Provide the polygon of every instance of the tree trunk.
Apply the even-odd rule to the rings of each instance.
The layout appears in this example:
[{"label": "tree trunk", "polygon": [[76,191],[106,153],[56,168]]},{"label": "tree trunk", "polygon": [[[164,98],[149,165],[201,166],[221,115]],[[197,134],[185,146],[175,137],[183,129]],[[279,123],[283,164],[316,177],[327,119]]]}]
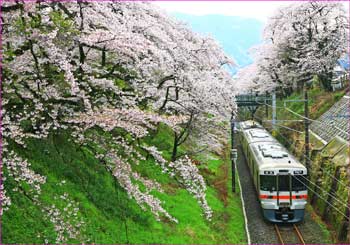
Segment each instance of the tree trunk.
[{"label": "tree trunk", "polygon": [[101,59],[102,57],[101,64],[103,68],[106,64],[106,51],[104,48],[102,51],[102,55]]},{"label": "tree trunk", "polygon": [[179,141],[177,133],[174,133],[174,141],[173,148],[172,152],[171,161],[175,161],[177,156],[177,151],[178,143],[178,139]]}]

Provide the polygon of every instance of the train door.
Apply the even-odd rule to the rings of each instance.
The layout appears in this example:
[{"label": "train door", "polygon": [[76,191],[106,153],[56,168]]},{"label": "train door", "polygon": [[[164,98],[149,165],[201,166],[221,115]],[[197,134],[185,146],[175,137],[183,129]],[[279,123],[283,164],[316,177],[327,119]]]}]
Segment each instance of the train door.
[{"label": "train door", "polygon": [[[277,205],[280,205],[280,201],[282,200],[287,201],[289,198],[289,205],[292,205],[292,186],[291,177],[290,173],[278,173],[277,176]],[[285,195],[287,194],[288,196]]]}]

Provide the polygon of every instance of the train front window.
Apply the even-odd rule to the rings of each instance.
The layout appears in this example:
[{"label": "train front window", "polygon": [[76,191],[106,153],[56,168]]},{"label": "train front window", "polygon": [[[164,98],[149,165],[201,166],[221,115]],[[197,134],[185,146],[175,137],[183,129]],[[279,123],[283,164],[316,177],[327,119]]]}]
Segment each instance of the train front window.
[{"label": "train front window", "polygon": [[272,175],[260,175],[260,189],[266,191],[276,191],[276,176]]},{"label": "train front window", "polygon": [[295,191],[302,191],[307,189],[306,184],[306,176],[304,175],[293,175],[292,178],[292,190]]},{"label": "train front window", "polygon": [[288,191],[290,190],[289,183],[289,175],[279,175],[278,178],[278,183],[279,187],[278,190],[281,191]]}]

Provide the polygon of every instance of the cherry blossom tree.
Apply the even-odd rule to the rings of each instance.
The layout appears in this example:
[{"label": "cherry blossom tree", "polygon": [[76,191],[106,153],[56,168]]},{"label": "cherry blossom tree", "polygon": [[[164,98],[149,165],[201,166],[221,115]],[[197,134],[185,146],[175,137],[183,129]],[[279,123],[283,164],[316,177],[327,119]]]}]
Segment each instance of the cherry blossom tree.
[{"label": "cherry blossom tree", "polygon": [[[268,21],[263,34],[264,43],[254,48],[253,54],[256,59],[255,64],[256,70],[254,77],[269,75],[271,80],[276,86],[301,88],[316,75],[324,81],[331,79],[331,73],[338,60],[345,54],[349,41],[348,36],[349,24],[343,4],[339,2],[323,2],[312,1],[306,2],[293,3],[289,6],[280,8]],[[262,87],[264,87],[265,79],[262,79]]]},{"label": "cherry blossom tree", "polygon": [[[206,134],[208,128],[229,117],[236,109],[233,97],[235,90],[232,78],[224,66],[233,65],[233,61],[225,55],[220,46],[211,37],[204,37],[194,33],[185,25],[171,18],[150,3],[132,2],[99,2],[81,1],[59,2],[35,2],[17,1],[2,3],[3,21],[3,51],[2,116],[3,155],[10,178],[21,178],[31,183],[36,190],[39,184],[44,184],[45,177],[30,170],[28,161],[8,150],[9,143],[25,148],[27,138],[45,138],[51,133],[69,129],[77,142],[84,147],[94,146],[93,152],[127,192],[140,206],[151,211],[158,219],[161,215],[173,221],[178,221],[163,208],[161,200],[150,194],[151,190],[161,191],[161,187],[156,181],[150,180],[134,171],[132,163],[142,164],[145,152],[149,152],[168,174],[181,179],[181,183],[200,203],[206,218],[211,219],[212,213],[205,199],[205,183],[196,166],[188,156],[178,157],[176,150],[171,161],[164,160],[159,152],[151,146],[136,147],[138,141],[161,123],[168,125],[174,132],[174,149],[186,141],[191,133],[196,131],[198,136]],[[75,220],[69,225],[69,217],[56,206],[50,208],[41,203],[42,211],[54,223],[58,236],[56,242],[66,241],[70,237],[78,237],[78,228],[84,222]],[[8,208],[11,202],[6,195],[6,180],[1,196]],[[104,139],[96,130],[102,130],[113,136],[108,140]],[[115,136],[115,129],[123,130],[123,134]],[[40,204],[40,193],[34,193],[36,200]],[[147,188],[141,192],[141,183]],[[60,223],[70,227],[67,231]]]},{"label": "cherry blossom tree", "polygon": [[342,3],[338,2],[307,2],[303,3],[296,3],[288,7],[280,9],[269,21],[265,29],[264,38],[271,41],[278,50],[278,57],[282,65],[285,66],[288,73],[284,74],[286,80],[291,80],[297,83],[297,87],[302,87],[302,84],[311,80],[314,75],[324,76],[328,77],[340,57],[345,53],[348,46],[348,29],[349,25],[345,9]]}]

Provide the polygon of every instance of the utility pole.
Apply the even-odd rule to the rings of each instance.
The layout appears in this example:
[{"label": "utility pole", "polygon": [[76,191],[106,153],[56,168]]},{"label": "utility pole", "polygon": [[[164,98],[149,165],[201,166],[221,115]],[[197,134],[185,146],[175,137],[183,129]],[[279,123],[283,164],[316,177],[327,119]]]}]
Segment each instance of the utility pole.
[{"label": "utility pole", "polygon": [[309,172],[310,168],[310,157],[309,138],[309,118],[308,99],[308,91],[306,86],[304,86],[304,115],[305,137],[305,163],[308,173],[309,176],[310,174]]},{"label": "utility pole", "polygon": [[275,127],[276,123],[276,95],[274,90],[272,93],[272,125],[274,130],[276,129],[276,125]]},{"label": "utility pole", "polygon": [[235,125],[233,113],[232,112],[231,121],[231,159],[232,183],[232,192],[235,192],[235,167],[235,161],[237,157],[237,151],[238,150],[234,149],[234,141]]},{"label": "utility pole", "polygon": [[[350,244],[350,187],[348,190],[348,202],[347,211],[348,217],[347,215],[348,220],[348,224],[347,222],[348,227],[348,231],[347,242],[349,242]],[[348,154],[349,163],[350,161],[350,143],[349,144]],[[350,138],[349,136],[348,141],[349,142]],[[349,126],[350,128],[350,123]]]},{"label": "utility pole", "polygon": [[286,107],[286,102],[304,102],[304,121],[305,141],[304,150],[305,162],[304,160],[309,176],[310,166],[310,151],[309,132],[309,123],[310,125],[309,118],[308,98],[308,90],[307,85],[304,85],[303,91],[304,95],[304,99],[302,100],[285,100],[284,103],[284,107]]},{"label": "utility pole", "polygon": [[268,118],[268,106],[267,102],[268,92],[266,92],[265,95],[265,117]]}]

